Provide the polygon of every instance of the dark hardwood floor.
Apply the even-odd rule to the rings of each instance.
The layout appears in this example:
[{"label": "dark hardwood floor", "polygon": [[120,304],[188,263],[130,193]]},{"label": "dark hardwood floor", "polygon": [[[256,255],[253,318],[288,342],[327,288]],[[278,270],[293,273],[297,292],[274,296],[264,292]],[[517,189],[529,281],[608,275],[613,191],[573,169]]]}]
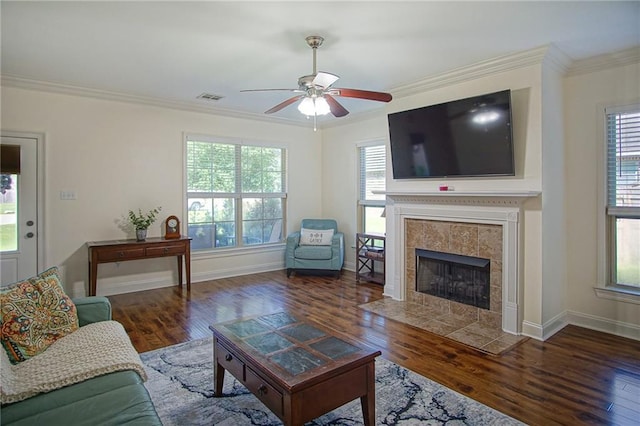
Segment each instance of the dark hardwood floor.
[{"label": "dark hardwood floor", "polygon": [[376,284],[362,283],[356,285],[354,273],[344,272],[341,278],[295,275],[288,279],[283,270],[192,284],[191,293],[177,287],[111,296],[114,319],[123,324],[137,350],[143,352],[178,343],[211,336],[208,326],[212,323],[284,310],[320,323],[351,339],[381,350],[383,357],[531,425],[580,424],[640,425],[640,342],[569,325],[544,343],[530,339],[499,357],[486,354],[439,336],[358,309],[358,305],[382,298],[382,287]]}]

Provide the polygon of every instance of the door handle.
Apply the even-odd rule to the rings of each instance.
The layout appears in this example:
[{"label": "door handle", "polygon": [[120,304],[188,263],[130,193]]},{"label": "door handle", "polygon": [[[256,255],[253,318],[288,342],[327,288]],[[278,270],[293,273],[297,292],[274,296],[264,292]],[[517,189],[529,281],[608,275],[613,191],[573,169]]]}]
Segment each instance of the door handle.
[{"label": "door handle", "polygon": [[28,238],[32,238],[34,237],[34,233],[33,232],[29,232],[25,235],[27,239]]}]

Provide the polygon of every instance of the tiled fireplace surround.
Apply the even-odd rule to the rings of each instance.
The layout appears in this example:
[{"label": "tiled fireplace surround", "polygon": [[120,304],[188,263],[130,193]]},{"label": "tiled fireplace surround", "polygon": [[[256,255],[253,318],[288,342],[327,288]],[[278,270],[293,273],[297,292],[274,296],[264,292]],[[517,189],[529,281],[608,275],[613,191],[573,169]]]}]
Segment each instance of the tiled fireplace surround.
[{"label": "tiled fireplace surround", "polygon": [[[502,328],[502,227],[498,225],[407,218],[404,223],[405,239],[405,292],[407,301],[423,305],[436,310],[443,314],[450,313],[457,316],[468,317],[484,325],[494,328]],[[479,308],[416,291],[415,287],[416,265],[414,252],[416,248],[442,252],[490,259],[490,310]]]},{"label": "tiled fireplace surround", "polygon": [[[520,217],[522,200],[538,194],[527,192],[464,194],[409,194],[387,193],[387,217],[391,219],[388,225],[395,231],[387,235],[387,283],[393,283],[385,288],[385,294],[399,300],[425,306],[425,309],[475,319],[482,325],[499,329],[511,334],[520,334],[522,304],[520,299],[519,278]],[[478,308],[415,291],[415,248],[487,258],[491,261],[490,281],[491,285],[490,310]]]}]

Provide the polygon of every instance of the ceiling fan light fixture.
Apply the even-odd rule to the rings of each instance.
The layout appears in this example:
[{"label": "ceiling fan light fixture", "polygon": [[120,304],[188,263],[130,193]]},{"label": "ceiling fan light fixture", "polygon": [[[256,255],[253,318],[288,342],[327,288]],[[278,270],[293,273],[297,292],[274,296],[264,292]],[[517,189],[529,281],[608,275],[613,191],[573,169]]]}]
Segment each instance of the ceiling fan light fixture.
[{"label": "ceiling fan light fixture", "polygon": [[330,108],[325,98],[323,97],[305,97],[298,106],[298,110],[303,114],[307,116],[312,116],[325,115],[330,112]]}]

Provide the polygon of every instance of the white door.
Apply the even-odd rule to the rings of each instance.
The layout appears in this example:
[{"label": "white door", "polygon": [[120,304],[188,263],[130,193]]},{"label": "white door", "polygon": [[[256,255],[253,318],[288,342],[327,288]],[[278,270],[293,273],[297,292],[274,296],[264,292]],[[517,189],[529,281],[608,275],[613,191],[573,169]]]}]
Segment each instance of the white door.
[{"label": "white door", "polygon": [[[19,154],[18,162],[20,171],[9,169],[2,170],[2,186],[0,192],[0,266],[1,286],[36,275],[38,267],[38,202],[37,186],[38,180],[38,142],[37,138],[9,137],[3,136],[1,140],[4,149],[8,148]],[[6,163],[2,161],[4,168]]]}]

